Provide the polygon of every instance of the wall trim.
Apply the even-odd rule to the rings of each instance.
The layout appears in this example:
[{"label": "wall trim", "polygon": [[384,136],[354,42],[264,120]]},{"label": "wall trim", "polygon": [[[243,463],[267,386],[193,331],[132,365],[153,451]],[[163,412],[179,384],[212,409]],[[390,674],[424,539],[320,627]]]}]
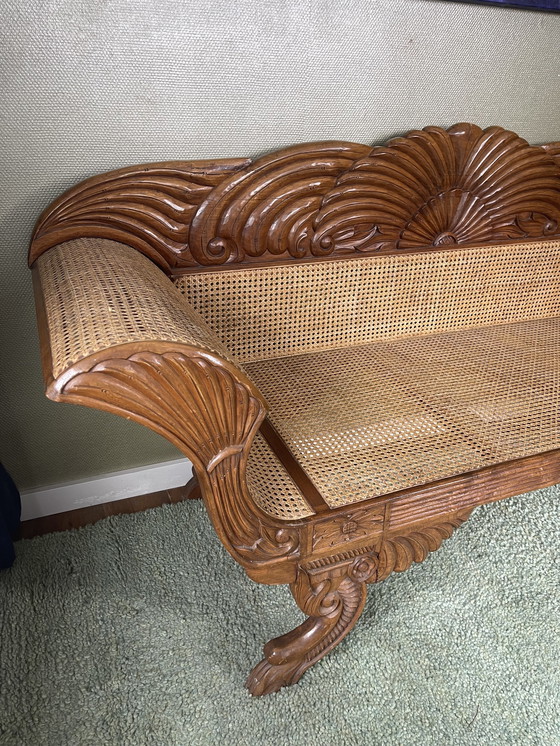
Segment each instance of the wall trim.
[{"label": "wall trim", "polygon": [[104,474],[94,478],[59,484],[37,489],[25,490],[21,492],[22,508],[22,520],[29,520],[108,502],[111,502],[185,485],[192,475],[192,464],[186,459],[178,459],[142,467]]}]

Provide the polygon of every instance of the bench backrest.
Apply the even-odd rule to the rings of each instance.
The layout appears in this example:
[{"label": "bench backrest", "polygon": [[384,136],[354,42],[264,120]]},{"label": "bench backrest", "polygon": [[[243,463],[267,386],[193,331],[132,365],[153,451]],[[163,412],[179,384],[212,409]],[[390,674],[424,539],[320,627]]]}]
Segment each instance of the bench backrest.
[{"label": "bench backrest", "polygon": [[30,264],[46,249],[74,238],[89,236],[123,242],[143,252],[162,267],[242,361],[372,341],[378,339],[558,315],[558,260],[560,244],[560,143],[532,147],[516,134],[495,126],[484,130],[472,124],[459,124],[446,130],[436,127],[415,131],[375,148],[348,142],[309,143],[288,148],[255,160],[170,162],[123,169],[89,179],[63,195],[39,219],[30,249]]},{"label": "bench backrest", "polygon": [[465,249],[458,251],[439,251],[250,269],[187,274],[177,279],[176,284],[239,361],[250,361],[351,345],[358,345],[382,339],[446,331],[560,315],[560,240]]}]

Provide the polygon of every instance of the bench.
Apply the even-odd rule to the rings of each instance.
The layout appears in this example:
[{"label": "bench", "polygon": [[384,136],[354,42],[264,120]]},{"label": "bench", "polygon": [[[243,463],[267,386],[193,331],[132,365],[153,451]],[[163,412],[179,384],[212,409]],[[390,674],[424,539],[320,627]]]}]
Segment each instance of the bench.
[{"label": "bench", "polygon": [[428,127],[376,147],[338,141],[301,144],[253,160],[173,161],[126,168],[90,178],[66,192],[39,217],[30,248],[47,396],[54,400],[95,407],[140,422],[174,443],[195,465],[189,495],[201,494],[219,539],[255,582],[287,585],[307,619],[296,629],[268,642],[246,685],[257,696],[294,683],[350,631],[364,607],[367,586],[426,558],[465,521],[476,506],[560,482],[560,143],[533,147],[513,132],[461,123],[450,128]]}]

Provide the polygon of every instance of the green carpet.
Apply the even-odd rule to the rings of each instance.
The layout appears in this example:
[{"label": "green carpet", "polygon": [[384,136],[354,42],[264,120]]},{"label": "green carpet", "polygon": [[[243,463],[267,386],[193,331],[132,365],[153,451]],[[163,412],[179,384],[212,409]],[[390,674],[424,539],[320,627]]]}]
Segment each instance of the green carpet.
[{"label": "green carpet", "polygon": [[480,509],[442,548],[421,565],[370,588],[368,603],[356,629],[333,653],[306,674],[299,685],[262,699],[252,699],[242,684],[266,640],[298,624],[301,618],[285,587],[266,587],[251,582],[222,549],[199,502],[167,506],[141,514],[111,518],[81,530],[51,535],[19,543],[16,567],[0,574],[0,744],[11,746],[242,746],[473,746],[558,746],[560,742],[560,529],[560,488],[553,488]]}]

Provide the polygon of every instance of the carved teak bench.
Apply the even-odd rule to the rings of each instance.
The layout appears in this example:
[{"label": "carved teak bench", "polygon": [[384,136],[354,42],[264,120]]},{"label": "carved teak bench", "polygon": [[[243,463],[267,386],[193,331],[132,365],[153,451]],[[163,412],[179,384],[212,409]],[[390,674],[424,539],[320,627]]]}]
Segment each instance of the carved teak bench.
[{"label": "carved teak bench", "polygon": [[98,408],[138,421],[170,440],[193,462],[198,483],[191,483],[192,495],[200,491],[219,538],[252,579],[269,584],[289,584],[296,602],[308,617],[298,628],[265,644],[264,657],[247,679],[252,694],[265,694],[294,683],[348,633],[362,612],[367,586],[426,558],[481,504],[560,482],[560,368],[560,143],[534,147],[512,132],[460,123],[447,130],[431,126],[375,147],[336,141],[297,145],[254,160],[174,161],[121,169],[86,180],[55,201],[39,219],[30,248],[48,397]]}]

